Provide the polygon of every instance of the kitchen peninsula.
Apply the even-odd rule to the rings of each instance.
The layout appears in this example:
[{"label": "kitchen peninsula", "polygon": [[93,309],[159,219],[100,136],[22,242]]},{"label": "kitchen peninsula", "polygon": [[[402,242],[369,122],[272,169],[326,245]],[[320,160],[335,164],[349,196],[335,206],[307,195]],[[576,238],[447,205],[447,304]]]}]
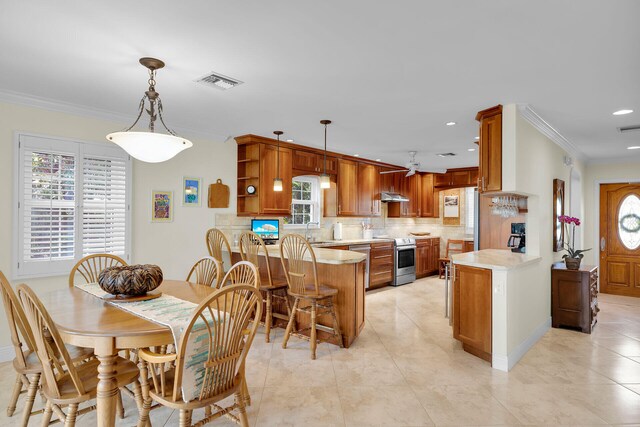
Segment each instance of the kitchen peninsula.
[{"label": "kitchen peninsula", "polygon": [[[353,343],[364,327],[365,321],[365,263],[366,255],[354,251],[319,248],[313,248],[316,258],[318,278],[319,283],[330,286],[338,290],[336,305],[344,346],[348,347]],[[274,278],[282,279],[285,277],[280,257],[280,245],[268,245],[267,249],[269,257],[271,271]],[[298,330],[308,326],[309,320],[307,315],[297,313]],[[236,262],[241,260],[239,247],[231,247],[231,253],[232,262]],[[319,316],[318,325],[332,325],[332,320],[327,316]],[[317,337],[333,342],[327,338],[332,336],[319,328]],[[312,264],[308,262],[306,272],[309,278],[313,278]],[[287,315],[286,307],[281,307],[274,304],[274,310]],[[260,260],[261,270],[266,258],[262,255]]]},{"label": "kitchen peninsula", "polygon": [[490,362],[493,368],[505,371],[510,370],[532,345],[549,329],[551,324],[550,309],[549,286],[540,280],[536,273],[542,258],[535,256],[497,249],[486,249],[478,251],[452,255],[453,271],[453,311],[453,336],[463,344],[464,350]]}]

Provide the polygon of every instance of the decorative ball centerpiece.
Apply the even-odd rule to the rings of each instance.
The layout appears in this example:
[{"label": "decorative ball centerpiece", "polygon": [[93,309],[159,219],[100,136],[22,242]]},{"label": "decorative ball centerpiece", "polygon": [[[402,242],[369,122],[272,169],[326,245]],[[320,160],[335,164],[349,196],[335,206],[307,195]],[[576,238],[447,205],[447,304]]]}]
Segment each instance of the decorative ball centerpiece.
[{"label": "decorative ball centerpiece", "polygon": [[116,266],[107,268],[100,273],[98,279],[99,286],[107,293],[118,296],[131,297],[136,297],[144,295],[160,286],[163,280],[163,273],[159,266],[150,264],[142,265]]}]

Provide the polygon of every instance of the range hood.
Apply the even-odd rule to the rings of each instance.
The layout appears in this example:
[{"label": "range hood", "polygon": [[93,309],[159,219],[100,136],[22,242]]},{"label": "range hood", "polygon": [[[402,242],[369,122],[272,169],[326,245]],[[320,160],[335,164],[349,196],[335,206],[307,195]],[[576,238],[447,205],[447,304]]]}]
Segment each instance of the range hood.
[{"label": "range hood", "polygon": [[408,198],[398,193],[390,192],[381,192],[381,201],[384,202],[409,202]]}]

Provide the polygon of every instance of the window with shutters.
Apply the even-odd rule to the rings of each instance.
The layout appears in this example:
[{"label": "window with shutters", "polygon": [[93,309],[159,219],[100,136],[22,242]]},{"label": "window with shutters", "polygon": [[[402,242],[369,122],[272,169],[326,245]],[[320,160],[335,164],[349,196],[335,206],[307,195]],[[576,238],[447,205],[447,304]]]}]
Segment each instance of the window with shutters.
[{"label": "window with shutters", "polygon": [[17,177],[15,196],[16,215],[15,240],[15,277],[30,277],[60,275],[67,274],[78,260],[87,255],[98,253],[111,253],[129,259],[129,208],[130,159],[126,153],[118,147],[109,145],[78,142],[23,134],[18,134]]}]

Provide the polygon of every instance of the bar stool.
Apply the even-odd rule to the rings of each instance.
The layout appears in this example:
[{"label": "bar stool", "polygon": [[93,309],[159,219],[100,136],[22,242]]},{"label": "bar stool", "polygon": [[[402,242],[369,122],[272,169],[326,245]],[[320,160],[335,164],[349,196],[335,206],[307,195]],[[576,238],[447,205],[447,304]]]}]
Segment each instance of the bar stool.
[{"label": "bar stool", "polygon": [[438,259],[439,273],[439,278],[444,278],[445,273],[445,269],[450,263],[450,255],[464,252],[464,240],[450,239],[447,241],[445,257]]},{"label": "bar stool", "polygon": [[[303,236],[296,234],[291,234],[283,237],[280,248],[281,260],[287,281],[289,295],[295,299],[283,340],[282,347],[286,348],[288,340],[291,334],[296,315],[298,311],[306,313],[310,315],[310,332],[311,359],[316,359],[317,337],[317,316],[323,314],[330,314],[333,319],[333,328],[326,328],[332,330],[334,337],[337,337],[340,347],[344,347],[337,312],[335,308],[335,299],[338,293],[337,289],[325,285],[319,284],[318,279],[316,259],[313,249],[309,243]],[[310,262],[312,284],[307,284],[307,268]],[[299,303],[307,301],[307,306],[301,307]]]},{"label": "bar stool", "polygon": [[[239,242],[241,258],[245,261],[251,262],[260,272],[259,290],[263,296],[263,301],[266,307],[265,322],[265,342],[270,343],[270,331],[276,317],[288,322],[291,311],[286,290],[288,286],[286,279],[273,279],[270,265],[270,258],[264,241],[255,232],[247,231],[241,234]],[[288,315],[273,312],[273,298],[285,301]],[[266,268],[260,269],[260,252],[264,253],[264,261]]]},{"label": "bar stool", "polygon": [[219,229],[213,228],[207,231],[206,236],[206,242],[209,254],[209,255],[217,260],[221,263],[222,271],[223,275],[225,271],[224,266],[224,262],[223,253],[225,249],[229,256],[229,259],[231,259],[231,251],[229,243],[224,234]]}]

